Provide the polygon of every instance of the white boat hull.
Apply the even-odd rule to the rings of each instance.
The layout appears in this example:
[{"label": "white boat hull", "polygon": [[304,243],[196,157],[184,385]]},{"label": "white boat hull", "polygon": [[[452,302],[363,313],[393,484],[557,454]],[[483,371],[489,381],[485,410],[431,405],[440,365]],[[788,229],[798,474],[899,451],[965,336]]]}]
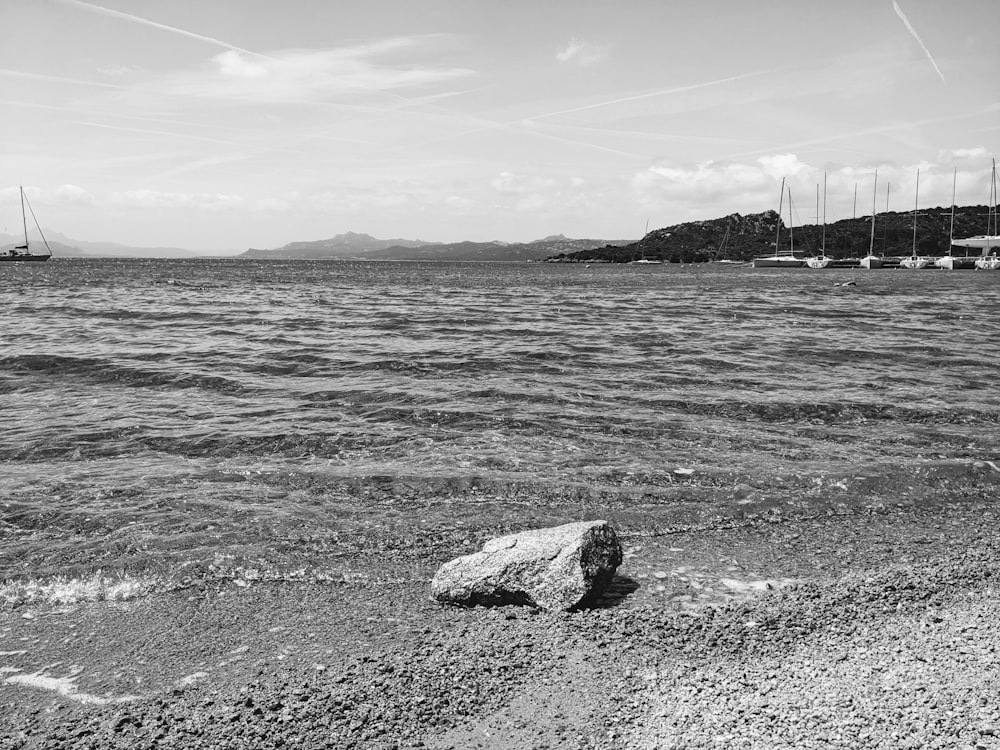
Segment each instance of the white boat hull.
[{"label": "white boat hull", "polygon": [[859,263],[859,267],[869,269],[883,268],[883,259],[878,256],[870,255],[860,259]]},{"label": "white boat hull", "polygon": [[820,269],[825,268],[828,266],[832,259],[824,256],[815,257],[806,259],[806,264],[809,268]]},{"label": "white boat hull", "polygon": [[988,249],[995,248],[1000,248],[1000,235],[984,235],[961,239],[953,239],[952,244],[956,246],[974,248]]},{"label": "white boat hull", "polygon": [[990,256],[978,258],[975,263],[975,268],[978,270],[1000,270],[1000,259],[995,254]]},{"label": "white boat hull", "polygon": [[929,262],[929,259],[916,256],[912,256],[910,257],[902,258],[899,263],[899,267],[914,270],[926,268]]}]

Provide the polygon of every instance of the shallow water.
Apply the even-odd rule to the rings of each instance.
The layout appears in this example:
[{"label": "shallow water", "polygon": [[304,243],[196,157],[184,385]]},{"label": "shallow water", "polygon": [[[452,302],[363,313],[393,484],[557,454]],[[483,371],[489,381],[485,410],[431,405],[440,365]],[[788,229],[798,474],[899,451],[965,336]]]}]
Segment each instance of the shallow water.
[{"label": "shallow water", "polygon": [[777,270],[732,267],[210,260],[55,260],[46,263],[0,266],[0,303],[5,313],[0,342],[0,579],[99,569],[152,569],[171,577],[197,566],[253,561],[261,568],[337,572],[339,560],[360,550],[422,548],[467,533],[469,544],[506,528],[609,516],[625,526],[714,523],[755,513],[851,511],[884,503],[952,501],[984,489],[972,462],[1000,461],[996,364],[1000,359],[1000,326],[995,313],[1000,275],[981,272]]}]

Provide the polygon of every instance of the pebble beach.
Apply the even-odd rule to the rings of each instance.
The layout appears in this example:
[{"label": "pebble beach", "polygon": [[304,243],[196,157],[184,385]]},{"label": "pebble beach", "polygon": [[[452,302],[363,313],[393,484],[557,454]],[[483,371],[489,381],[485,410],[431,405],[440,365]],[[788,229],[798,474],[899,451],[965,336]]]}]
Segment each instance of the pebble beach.
[{"label": "pebble beach", "polygon": [[986,499],[926,508],[911,506],[862,515],[831,515],[685,531],[630,528],[621,535],[627,554],[614,585],[596,609],[562,613],[515,607],[461,609],[430,602],[427,583],[439,555],[411,549],[352,561],[358,582],[214,580],[130,600],[20,604],[1,614],[0,748],[247,748],[272,747],[415,748],[874,748],[897,747],[986,748],[1000,747],[997,654],[1000,602],[995,511]]}]

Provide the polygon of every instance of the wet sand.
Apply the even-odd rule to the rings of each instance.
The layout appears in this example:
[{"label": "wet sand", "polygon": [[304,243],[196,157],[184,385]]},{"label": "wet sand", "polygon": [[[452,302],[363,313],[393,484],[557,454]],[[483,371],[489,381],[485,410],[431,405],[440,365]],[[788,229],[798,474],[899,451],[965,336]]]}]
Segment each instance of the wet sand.
[{"label": "wet sand", "polygon": [[598,609],[552,614],[519,607],[467,610],[437,605],[428,599],[428,581],[443,558],[441,548],[357,556],[343,582],[193,580],[185,587],[128,601],[22,605],[0,613],[0,748],[217,747],[495,748],[864,747],[1000,747],[999,679],[1000,591],[998,524],[991,498],[956,498],[954,502],[898,505],[881,511],[772,520],[752,519],[689,531],[633,525],[621,533],[626,555],[615,584]]}]

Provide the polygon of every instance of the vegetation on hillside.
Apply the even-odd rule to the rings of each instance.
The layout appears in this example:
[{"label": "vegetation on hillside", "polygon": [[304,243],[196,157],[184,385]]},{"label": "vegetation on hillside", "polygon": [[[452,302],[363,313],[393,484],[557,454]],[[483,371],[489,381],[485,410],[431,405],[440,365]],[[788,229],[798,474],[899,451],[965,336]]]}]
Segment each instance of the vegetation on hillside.
[{"label": "vegetation on hillside", "polygon": [[[914,212],[893,212],[877,214],[873,239],[871,216],[848,219],[821,225],[806,225],[789,229],[773,210],[745,216],[736,214],[716,219],[684,223],[649,231],[641,241],[624,245],[608,245],[587,250],[550,256],[549,262],[629,262],[642,259],[679,263],[702,262],[716,260],[747,260],[774,252],[779,222],[781,248],[786,251],[792,242],[795,254],[805,257],[817,254],[822,246],[825,231],[825,254],[836,258],[853,258],[865,256],[872,245],[876,254],[891,256],[910,256],[914,241]],[[918,255],[939,256],[947,254],[951,216],[951,206],[918,210],[916,220],[916,249]],[[954,238],[960,238],[985,234],[987,229],[988,206],[955,207]]]}]

